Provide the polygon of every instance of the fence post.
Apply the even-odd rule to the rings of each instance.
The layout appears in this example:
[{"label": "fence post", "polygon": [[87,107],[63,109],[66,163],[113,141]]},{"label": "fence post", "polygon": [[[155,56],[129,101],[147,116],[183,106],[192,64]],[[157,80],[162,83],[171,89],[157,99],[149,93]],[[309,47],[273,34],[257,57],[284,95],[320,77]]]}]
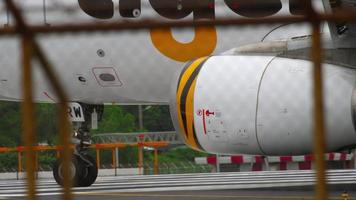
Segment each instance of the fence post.
[{"label": "fence post", "polygon": [[116,148],[112,148],[112,165],[114,169],[115,175],[116,176],[117,175],[116,172],[117,165],[116,164],[116,150],[115,152]]},{"label": "fence post", "polygon": [[59,149],[56,149],[56,158],[59,159],[60,157],[60,153]]},{"label": "fence post", "polygon": [[38,153],[36,150],[35,155],[35,169],[37,173],[39,168],[38,157]]},{"label": "fence post", "polygon": [[144,134],[142,134],[138,135],[138,137],[139,141],[137,145],[138,145],[138,161],[139,175],[142,175],[143,173],[143,168],[142,170],[143,166],[143,144],[145,136]]},{"label": "fence post", "polygon": [[157,174],[159,173],[158,168],[158,149],[156,148],[154,148],[154,174],[158,175]]},{"label": "fence post", "polygon": [[219,160],[220,156],[219,154],[216,154],[216,172],[219,173],[220,173],[220,158]]},{"label": "fence post", "polygon": [[268,156],[264,156],[263,158],[264,164],[265,162],[266,169],[264,170],[270,171],[271,169],[269,163],[269,161]]},{"label": "fence post", "polygon": [[143,166],[143,147],[141,143],[139,143],[138,146],[138,161],[139,175],[142,175],[143,173],[143,168],[142,170]]},{"label": "fence post", "polygon": [[98,148],[96,148],[96,158],[97,168],[100,169],[100,149]]},{"label": "fence post", "polygon": [[356,167],[356,149],[353,149],[351,153],[352,153],[352,157],[350,161],[351,163],[350,169],[355,169]]},{"label": "fence post", "polygon": [[18,172],[22,172],[22,155],[21,151],[18,151],[17,155],[18,153]]},{"label": "fence post", "polygon": [[117,169],[119,166],[119,156],[118,147],[116,147],[115,150],[116,165],[115,172],[115,176],[117,176]]}]

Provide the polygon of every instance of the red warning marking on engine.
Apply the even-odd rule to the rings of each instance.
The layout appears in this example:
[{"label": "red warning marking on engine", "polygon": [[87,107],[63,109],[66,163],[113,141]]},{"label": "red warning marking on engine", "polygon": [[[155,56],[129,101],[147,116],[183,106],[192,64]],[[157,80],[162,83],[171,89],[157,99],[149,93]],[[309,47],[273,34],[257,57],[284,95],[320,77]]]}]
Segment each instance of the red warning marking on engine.
[{"label": "red warning marking on engine", "polygon": [[198,116],[202,116],[204,111],[202,109],[198,109],[200,110],[197,110],[197,114]]},{"label": "red warning marking on engine", "polygon": [[[196,114],[200,117],[202,117],[203,127],[204,134],[207,134],[207,129],[206,125],[207,121],[206,121],[207,119],[206,118],[211,116],[215,116],[215,112],[208,111],[210,110],[208,109],[198,109],[196,112]],[[208,123],[210,123],[209,120]]]},{"label": "red warning marking on engine", "polygon": [[204,108],[203,110],[203,126],[204,134],[206,135],[207,134],[206,127],[205,115]]},{"label": "red warning marking on engine", "polygon": [[210,115],[215,115],[215,112],[211,112],[208,110],[207,109],[205,113],[208,118]]}]

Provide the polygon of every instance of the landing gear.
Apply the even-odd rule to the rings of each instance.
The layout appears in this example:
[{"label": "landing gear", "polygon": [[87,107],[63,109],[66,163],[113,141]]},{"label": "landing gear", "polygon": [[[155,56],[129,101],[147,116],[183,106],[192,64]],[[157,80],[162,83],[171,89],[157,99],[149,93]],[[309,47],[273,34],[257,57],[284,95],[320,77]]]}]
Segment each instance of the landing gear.
[{"label": "landing gear", "polygon": [[[77,185],[79,180],[80,180],[81,174],[81,167],[82,167],[79,161],[76,156],[72,156],[74,157],[72,158],[69,165],[71,166],[69,168],[70,180],[74,187],[75,186]],[[58,184],[63,186],[64,174],[64,170],[63,163],[61,159],[58,159],[55,163],[53,167],[53,175],[55,179]]]},{"label": "landing gear", "polygon": [[[80,123],[78,128],[74,132],[73,136],[72,141],[75,145],[75,149],[70,163],[70,167],[69,171],[70,175],[70,179],[73,187],[87,187],[93,184],[97,177],[98,173],[98,169],[94,158],[88,154],[88,149],[91,144],[90,136],[89,132],[90,128],[88,121],[91,121],[91,113],[95,110],[99,115],[99,121],[101,117],[103,110],[103,105],[95,105],[81,104],[85,118],[85,122]],[[58,159],[55,163],[53,167],[53,174],[55,179],[58,184],[63,186],[63,164],[62,159]]]},{"label": "landing gear", "polygon": [[98,169],[95,161],[94,158],[88,155],[87,155],[83,157],[87,160],[84,164],[82,169],[82,175],[78,182],[78,186],[81,187],[87,187],[93,184],[95,181],[97,177],[98,173]]},{"label": "landing gear", "polygon": [[[81,158],[78,156],[74,155],[70,163],[69,174],[70,172],[70,180],[71,182],[73,187],[87,187],[93,184],[95,181],[97,177],[98,171],[95,161],[92,156],[87,155],[83,157],[85,158]],[[63,172],[64,172],[62,159],[61,161],[60,158],[54,165],[53,170],[53,174],[55,179],[58,184],[63,186]],[[83,160],[85,159],[86,161]]]}]

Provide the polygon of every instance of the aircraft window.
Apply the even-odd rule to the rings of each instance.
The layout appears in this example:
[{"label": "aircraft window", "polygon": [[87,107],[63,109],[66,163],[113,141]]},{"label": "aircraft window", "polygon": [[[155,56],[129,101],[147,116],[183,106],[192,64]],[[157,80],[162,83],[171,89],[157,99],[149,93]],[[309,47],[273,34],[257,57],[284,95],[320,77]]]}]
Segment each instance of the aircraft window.
[{"label": "aircraft window", "polygon": [[282,4],[280,0],[255,0],[251,1],[241,0],[224,0],[226,5],[233,11],[238,14],[247,17],[264,17],[272,15],[276,13],[282,8]]},{"label": "aircraft window", "polygon": [[82,10],[87,14],[95,18],[104,19],[109,19],[113,17],[114,13],[114,6],[112,0],[78,0],[79,5]]},{"label": "aircraft window", "polygon": [[102,74],[100,74],[99,77],[102,81],[115,81],[115,76],[111,75],[113,74],[104,73]]},{"label": "aircraft window", "polygon": [[119,3],[119,11],[121,16],[124,17],[139,17],[141,13],[141,0],[120,0]]}]

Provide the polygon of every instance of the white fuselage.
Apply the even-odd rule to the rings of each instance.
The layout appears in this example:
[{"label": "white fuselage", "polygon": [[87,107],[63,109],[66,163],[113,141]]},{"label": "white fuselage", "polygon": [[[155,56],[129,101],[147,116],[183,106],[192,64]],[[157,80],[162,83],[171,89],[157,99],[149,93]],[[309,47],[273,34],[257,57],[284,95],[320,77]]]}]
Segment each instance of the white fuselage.
[{"label": "white fuselage", "polygon": [[[271,33],[268,32],[279,25],[219,27],[201,33],[207,35],[215,38],[216,44],[207,44],[204,40],[194,43],[197,34],[193,28],[177,29],[171,29],[173,41],[145,29],[141,30],[86,34],[40,35],[37,38],[53,66],[66,90],[71,101],[94,103],[169,103],[170,86],[182,69],[183,63],[205,54],[218,54],[235,47],[245,44],[259,42],[264,38],[264,40],[273,40],[309,34],[308,25],[291,25],[282,27]],[[21,100],[21,68],[20,64],[21,56],[20,44],[17,37],[0,37],[0,99],[4,100],[17,101]],[[62,1],[63,5],[75,8],[73,12],[60,12],[55,9],[49,9],[53,7],[49,0],[45,20],[43,13],[41,1],[24,1],[22,4],[27,21],[31,24],[40,24],[44,22],[54,25],[61,22],[80,22],[94,19],[78,8],[77,1]],[[35,77],[34,99],[38,102],[56,102],[56,98],[50,85],[42,75],[37,63],[34,61]],[[235,13],[223,2],[215,2],[215,17],[233,16],[232,17],[243,17]],[[150,5],[149,1],[142,1],[143,6],[140,18],[151,17],[157,17],[164,20]],[[289,14],[288,0],[282,0],[282,8],[275,15],[282,15]],[[6,24],[8,20],[4,11],[4,5],[1,1],[0,24]],[[176,52],[169,52],[173,47],[164,47],[165,44],[171,45],[171,43],[177,46],[183,46],[183,50]],[[115,9],[114,18],[102,22],[113,20],[123,20]],[[192,13],[183,19],[193,19]],[[31,5],[35,5],[36,9],[26,9]],[[179,57],[183,52],[187,54],[184,58]],[[10,18],[10,26],[14,24],[14,20]],[[194,51],[186,51],[192,46]],[[194,54],[201,50],[200,54]]]}]

